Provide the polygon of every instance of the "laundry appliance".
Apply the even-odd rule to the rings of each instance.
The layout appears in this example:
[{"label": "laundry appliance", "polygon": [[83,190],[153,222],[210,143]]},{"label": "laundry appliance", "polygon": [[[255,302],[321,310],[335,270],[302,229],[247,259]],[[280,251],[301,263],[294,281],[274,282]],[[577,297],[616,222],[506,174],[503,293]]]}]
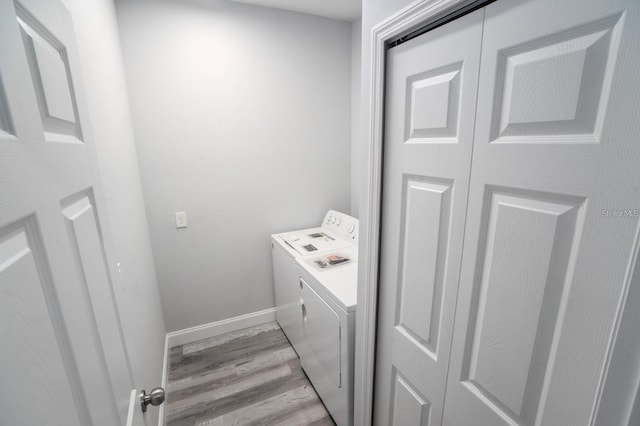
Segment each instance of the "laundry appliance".
[{"label": "laundry appliance", "polygon": [[357,263],[358,219],[330,209],[319,227],[272,235],[272,254],[277,311],[275,317],[301,359],[302,366],[338,426],[353,424],[353,367],[356,311],[357,305]]}]

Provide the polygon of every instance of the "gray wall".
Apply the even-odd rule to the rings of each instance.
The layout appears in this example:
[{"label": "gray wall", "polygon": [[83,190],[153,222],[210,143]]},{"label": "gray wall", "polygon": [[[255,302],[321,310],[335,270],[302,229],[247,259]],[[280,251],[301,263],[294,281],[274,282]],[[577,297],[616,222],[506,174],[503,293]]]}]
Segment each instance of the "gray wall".
[{"label": "gray wall", "polygon": [[[147,212],[167,329],[173,331],[257,311],[274,306],[269,234],[318,225],[328,208],[349,212],[350,197],[350,23],[220,0],[124,0],[116,2]],[[186,210],[189,224],[187,229],[175,229],[173,212]]]},{"label": "gray wall", "polygon": [[[165,330],[159,293],[156,280],[147,220],[145,214],[139,170],[127,95],[114,5],[111,0],[63,0],[73,18],[82,70],[82,80],[84,84],[95,147],[97,152],[99,172],[106,201],[106,218],[102,218],[112,231],[106,236],[111,242],[113,261],[120,263],[121,275],[112,277],[116,299],[134,375],[136,386],[152,387],[161,383]],[[157,410],[149,410],[149,416],[157,416]]]},{"label": "gray wall", "polygon": [[361,145],[361,128],[362,124],[361,119],[361,66],[362,20],[359,19],[352,22],[351,29],[351,164],[351,215],[358,218],[358,189],[360,174],[359,164],[361,153],[359,149]]}]

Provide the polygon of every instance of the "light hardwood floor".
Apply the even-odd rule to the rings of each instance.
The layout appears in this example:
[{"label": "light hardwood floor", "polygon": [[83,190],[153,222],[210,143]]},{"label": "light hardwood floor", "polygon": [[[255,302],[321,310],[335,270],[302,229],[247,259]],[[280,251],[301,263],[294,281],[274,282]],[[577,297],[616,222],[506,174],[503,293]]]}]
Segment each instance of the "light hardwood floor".
[{"label": "light hardwood floor", "polygon": [[171,348],[167,388],[166,424],[170,426],[203,425],[287,425],[296,426],[311,425],[316,426],[335,425],[300,366],[299,359],[276,322],[262,325]]}]

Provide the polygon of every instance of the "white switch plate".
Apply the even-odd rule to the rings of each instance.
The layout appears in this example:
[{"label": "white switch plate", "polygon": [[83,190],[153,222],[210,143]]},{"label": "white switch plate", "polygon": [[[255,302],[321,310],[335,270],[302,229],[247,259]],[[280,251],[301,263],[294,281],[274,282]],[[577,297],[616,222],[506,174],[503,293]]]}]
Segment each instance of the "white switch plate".
[{"label": "white switch plate", "polygon": [[187,219],[186,212],[182,211],[184,212],[175,212],[176,229],[177,228],[186,228],[187,226]]}]

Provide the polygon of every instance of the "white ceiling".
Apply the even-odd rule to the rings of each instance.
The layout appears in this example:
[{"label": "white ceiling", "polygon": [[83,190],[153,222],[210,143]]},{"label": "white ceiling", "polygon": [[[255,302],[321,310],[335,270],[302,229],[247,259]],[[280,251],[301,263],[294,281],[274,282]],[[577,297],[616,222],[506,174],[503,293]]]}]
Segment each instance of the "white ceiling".
[{"label": "white ceiling", "polygon": [[351,21],[357,19],[361,16],[361,0],[231,0],[238,2],[293,11],[347,21]]}]

